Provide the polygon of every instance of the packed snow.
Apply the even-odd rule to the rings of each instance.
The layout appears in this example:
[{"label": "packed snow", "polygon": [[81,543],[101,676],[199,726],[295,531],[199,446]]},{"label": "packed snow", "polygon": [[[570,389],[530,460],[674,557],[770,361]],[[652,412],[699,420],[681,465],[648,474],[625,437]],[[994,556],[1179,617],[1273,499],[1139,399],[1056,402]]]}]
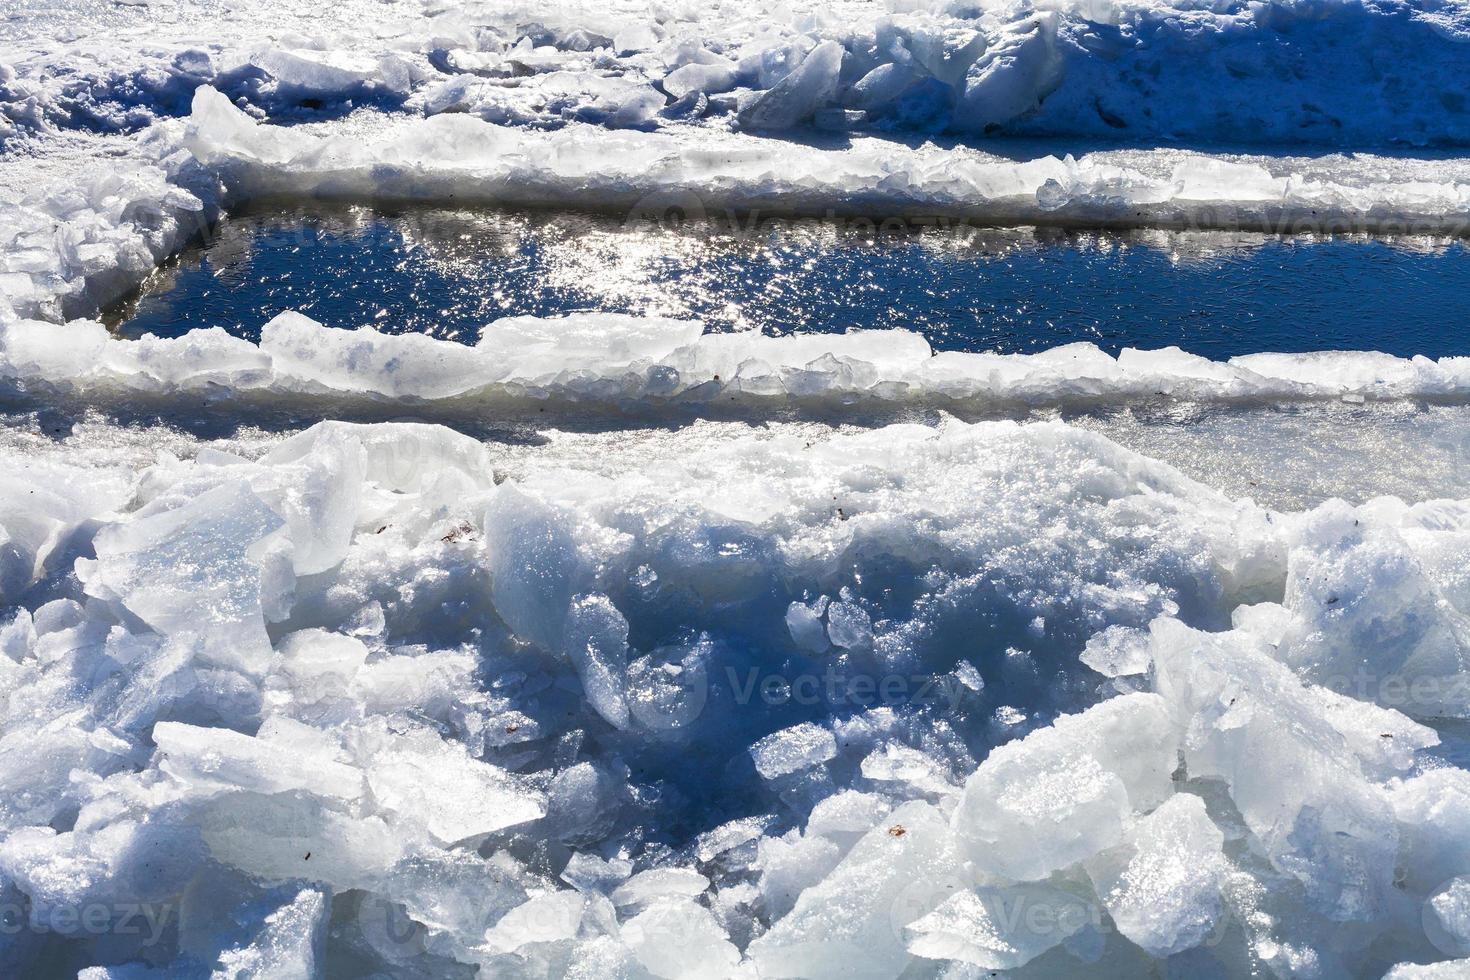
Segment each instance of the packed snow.
[{"label": "packed snow", "polygon": [[775,336],[664,317],[594,312],[490,321],[473,345],[277,315],[254,344],[219,326],[172,338],[115,338],[95,317],[233,211],[287,200],[586,208],[642,220],[675,213],[906,216],[1006,224],[1463,234],[1470,222],[1470,124],[1464,89],[1470,11],[1461,0],[685,4],[172,2],[16,0],[0,18],[0,973],[102,980],[349,977],[802,978],[1470,977],[1470,360],[1338,351],[1206,359],[1178,349],[1105,351],[1086,343],[1028,355],[941,351],[906,329]]}]

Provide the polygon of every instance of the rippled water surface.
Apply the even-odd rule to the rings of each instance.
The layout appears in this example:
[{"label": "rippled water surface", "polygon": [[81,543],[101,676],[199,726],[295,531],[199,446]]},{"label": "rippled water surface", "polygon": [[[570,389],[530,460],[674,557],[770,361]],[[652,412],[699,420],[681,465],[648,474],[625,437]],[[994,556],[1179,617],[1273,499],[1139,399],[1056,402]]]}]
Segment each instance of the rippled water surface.
[{"label": "rippled water surface", "polygon": [[317,209],[233,218],[206,243],[170,265],[110,318],[124,336],[173,335],[212,325],[255,339],[264,323],[282,310],[299,310],[331,326],[373,325],[388,332],[417,332],[473,343],[485,323],[501,316],[602,310],[703,319],[712,329],[758,329],[769,333],[899,326],[923,331],[936,348],[1032,352],[1079,340],[1107,348],[1176,346],[1217,359],[1254,351],[1381,350],[1402,356],[1470,354],[1470,255],[1459,241],[1274,238],[1260,235],[1173,232],[1091,233],[862,222],[780,221],[746,217],[670,224],[575,215],[426,210],[384,214],[361,209]]}]

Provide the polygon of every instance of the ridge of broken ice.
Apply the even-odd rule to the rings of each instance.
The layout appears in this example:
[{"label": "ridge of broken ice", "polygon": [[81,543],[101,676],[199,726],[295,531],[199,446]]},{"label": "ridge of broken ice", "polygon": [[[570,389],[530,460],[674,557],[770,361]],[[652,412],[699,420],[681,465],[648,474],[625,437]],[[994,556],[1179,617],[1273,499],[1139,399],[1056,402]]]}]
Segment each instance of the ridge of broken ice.
[{"label": "ridge of broken ice", "polygon": [[148,6],[148,15],[104,36],[88,22],[57,31],[41,9],[19,11],[0,51],[0,139],[71,129],[126,133],[185,111],[197,87],[214,86],[257,116],[285,120],[343,113],[365,105],[475,114],[499,124],[545,128],[585,121],[616,128],[818,129],[911,133],[954,132],[978,139],[996,134],[1221,143],[1260,141],[1365,146],[1470,143],[1460,82],[1470,21],[1462,4],[1419,0],[1333,0],[1325,3],[1138,0],[1119,2],[837,4],[798,2],[686,8],[617,3],[357,5],[340,13],[213,11],[216,24],[189,24],[188,4]]},{"label": "ridge of broken ice", "polygon": [[43,183],[15,200],[0,199],[0,322],[20,316],[37,316],[55,320],[91,315],[137,286],[164,260],[201,235],[218,214],[215,185],[186,153],[171,153],[153,162],[118,161],[103,173],[86,176],[77,181]]},{"label": "ridge of broken ice", "polygon": [[[1438,737],[1420,720],[1470,716],[1470,601],[1463,585],[1470,512],[1462,503],[1335,502],[1295,515],[1230,500],[1104,438],[1058,423],[950,423],[811,437],[800,427],[715,435],[699,424],[672,432],[631,465],[546,453],[538,467],[505,479],[493,448],[434,425],[322,423],[250,459],[205,447],[192,460],[165,454],[141,468],[106,462],[62,497],[53,471],[13,458],[5,550],[4,602],[18,610],[0,632],[0,883],[42,935],[67,908],[150,908],[175,917],[160,934],[54,935],[85,962],[134,963],[125,976],[208,974],[214,963],[314,975],[326,946],[394,973],[657,977],[886,977],[944,967],[1135,975],[1164,960],[1204,972],[1347,975],[1454,956],[1470,859],[1470,774],[1425,758]],[[1112,678],[1077,659],[1100,633],[1131,647],[1133,665]],[[34,964],[42,949],[6,946],[6,963]]]},{"label": "ridge of broken ice", "polygon": [[1106,404],[1160,399],[1239,403],[1302,400],[1470,399],[1470,357],[1402,358],[1367,351],[1244,355],[1220,363],[1173,348],[1149,351],[1125,349],[1115,358],[1089,343],[1076,343],[1036,354],[933,352],[921,335],[900,329],[774,337],[758,333],[706,333],[699,322],[591,312],[551,318],[513,317],[491,322],[475,346],[413,334],[386,334],[370,327],[347,330],[326,327],[301,314],[285,313],[265,325],[259,346],[213,327],[170,339],[115,340],[99,323],[81,320],[63,324],[21,320],[0,324],[0,377],[21,389],[50,390],[103,400],[138,393],[268,394],[304,400],[496,405],[511,410],[575,405],[604,409],[677,407],[926,406],[969,408]]},{"label": "ridge of broken ice", "polygon": [[1011,224],[1068,223],[1254,228],[1276,230],[1389,227],[1452,231],[1470,227],[1470,182],[1386,179],[1373,167],[1356,170],[1346,163],[1327,176],[1274,175],[1262,165],[1201,154],[1179,154],[1167,176],[1087,157],[1042,157],[1019,163],[965,147],[908,146],[859,138],[836,150],[779,140],[730,135],[715,139],[656,132],[599,133],[590,126],[542,133],[496,126],[462,115],[431,118],[397,127],[380,142],[316,134],[254,122],[213,89],[199,89],[181,142],[200,162],[218,172],[233,198],[309,197],[366,202],[454,201],[459,204],[541,205],[627,211],[633,219],[677,207],[687,214],[763,209],[782,213],[946,216]]}]

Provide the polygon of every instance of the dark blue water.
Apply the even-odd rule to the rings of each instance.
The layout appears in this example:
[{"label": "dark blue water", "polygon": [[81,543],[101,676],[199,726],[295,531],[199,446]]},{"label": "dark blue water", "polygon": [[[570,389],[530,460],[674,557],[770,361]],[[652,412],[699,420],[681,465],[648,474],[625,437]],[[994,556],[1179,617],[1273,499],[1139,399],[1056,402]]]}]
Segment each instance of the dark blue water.
[{"label": "dark blue water", "polygon": [[231,219],[208,243],[182,257],[110,318],[124,336],[174,336],[198,327],[221,326],[253,340],[272,315],[296,309],[332,327],[372,325],[389,332],[417,331],[472,343],[485,323],[501,316],[599,310],[700,318],[713,329],[841,331],[856,327],[904,327],[922,331],[938,349],[1032,352],[1083,339],[1107,348],[1176,346],[1217,359],[1254,351],[1381,350],[1402,356],[1470,354],[1470,257],[1464,244],[1336,239],[1308,241],[1223,233],[1104,233],[909,226],[874,227],[860,223],[722,221],[671,228],[585,216],[422,210],[393,214],[344,208]]}]

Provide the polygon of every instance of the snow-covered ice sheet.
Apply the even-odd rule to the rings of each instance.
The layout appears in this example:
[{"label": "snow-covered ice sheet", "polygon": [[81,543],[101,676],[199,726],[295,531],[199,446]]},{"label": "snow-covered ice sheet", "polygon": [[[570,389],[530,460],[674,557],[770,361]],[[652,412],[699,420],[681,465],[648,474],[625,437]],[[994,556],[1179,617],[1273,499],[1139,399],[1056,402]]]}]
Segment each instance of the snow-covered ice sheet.
[{"label": "snow-covered ice sheet", "polygon": [[562,206],[627,212],[761,210],[779,213],[951,216],[1009,224],[1061,223],[1318,230],[1335,228],[1464,232],[1470,219],[1470,186],[1457,168],[1421,166],[1418,181],[1373,162],[1327,161],[1312,172],[1273,173],[1266,158],[1235,160],[1201,153],[1145,154],[1142,166],[1111,162],[1108,156],[1043,156],[1019,161],[964,147],[907,146],[884,140],[856,138],[836,148],[734,134],[715,139],[687,131],[604,133],[583,124],[545,134],[498,126],[459,113],[402,126],[368,142],[356,134],[338,138],[254,122],[213,89],[199,89],[180,141],[199,161],[219,173],[228,192],[237,198],[304,197],[369,201],[443,201]]}]

